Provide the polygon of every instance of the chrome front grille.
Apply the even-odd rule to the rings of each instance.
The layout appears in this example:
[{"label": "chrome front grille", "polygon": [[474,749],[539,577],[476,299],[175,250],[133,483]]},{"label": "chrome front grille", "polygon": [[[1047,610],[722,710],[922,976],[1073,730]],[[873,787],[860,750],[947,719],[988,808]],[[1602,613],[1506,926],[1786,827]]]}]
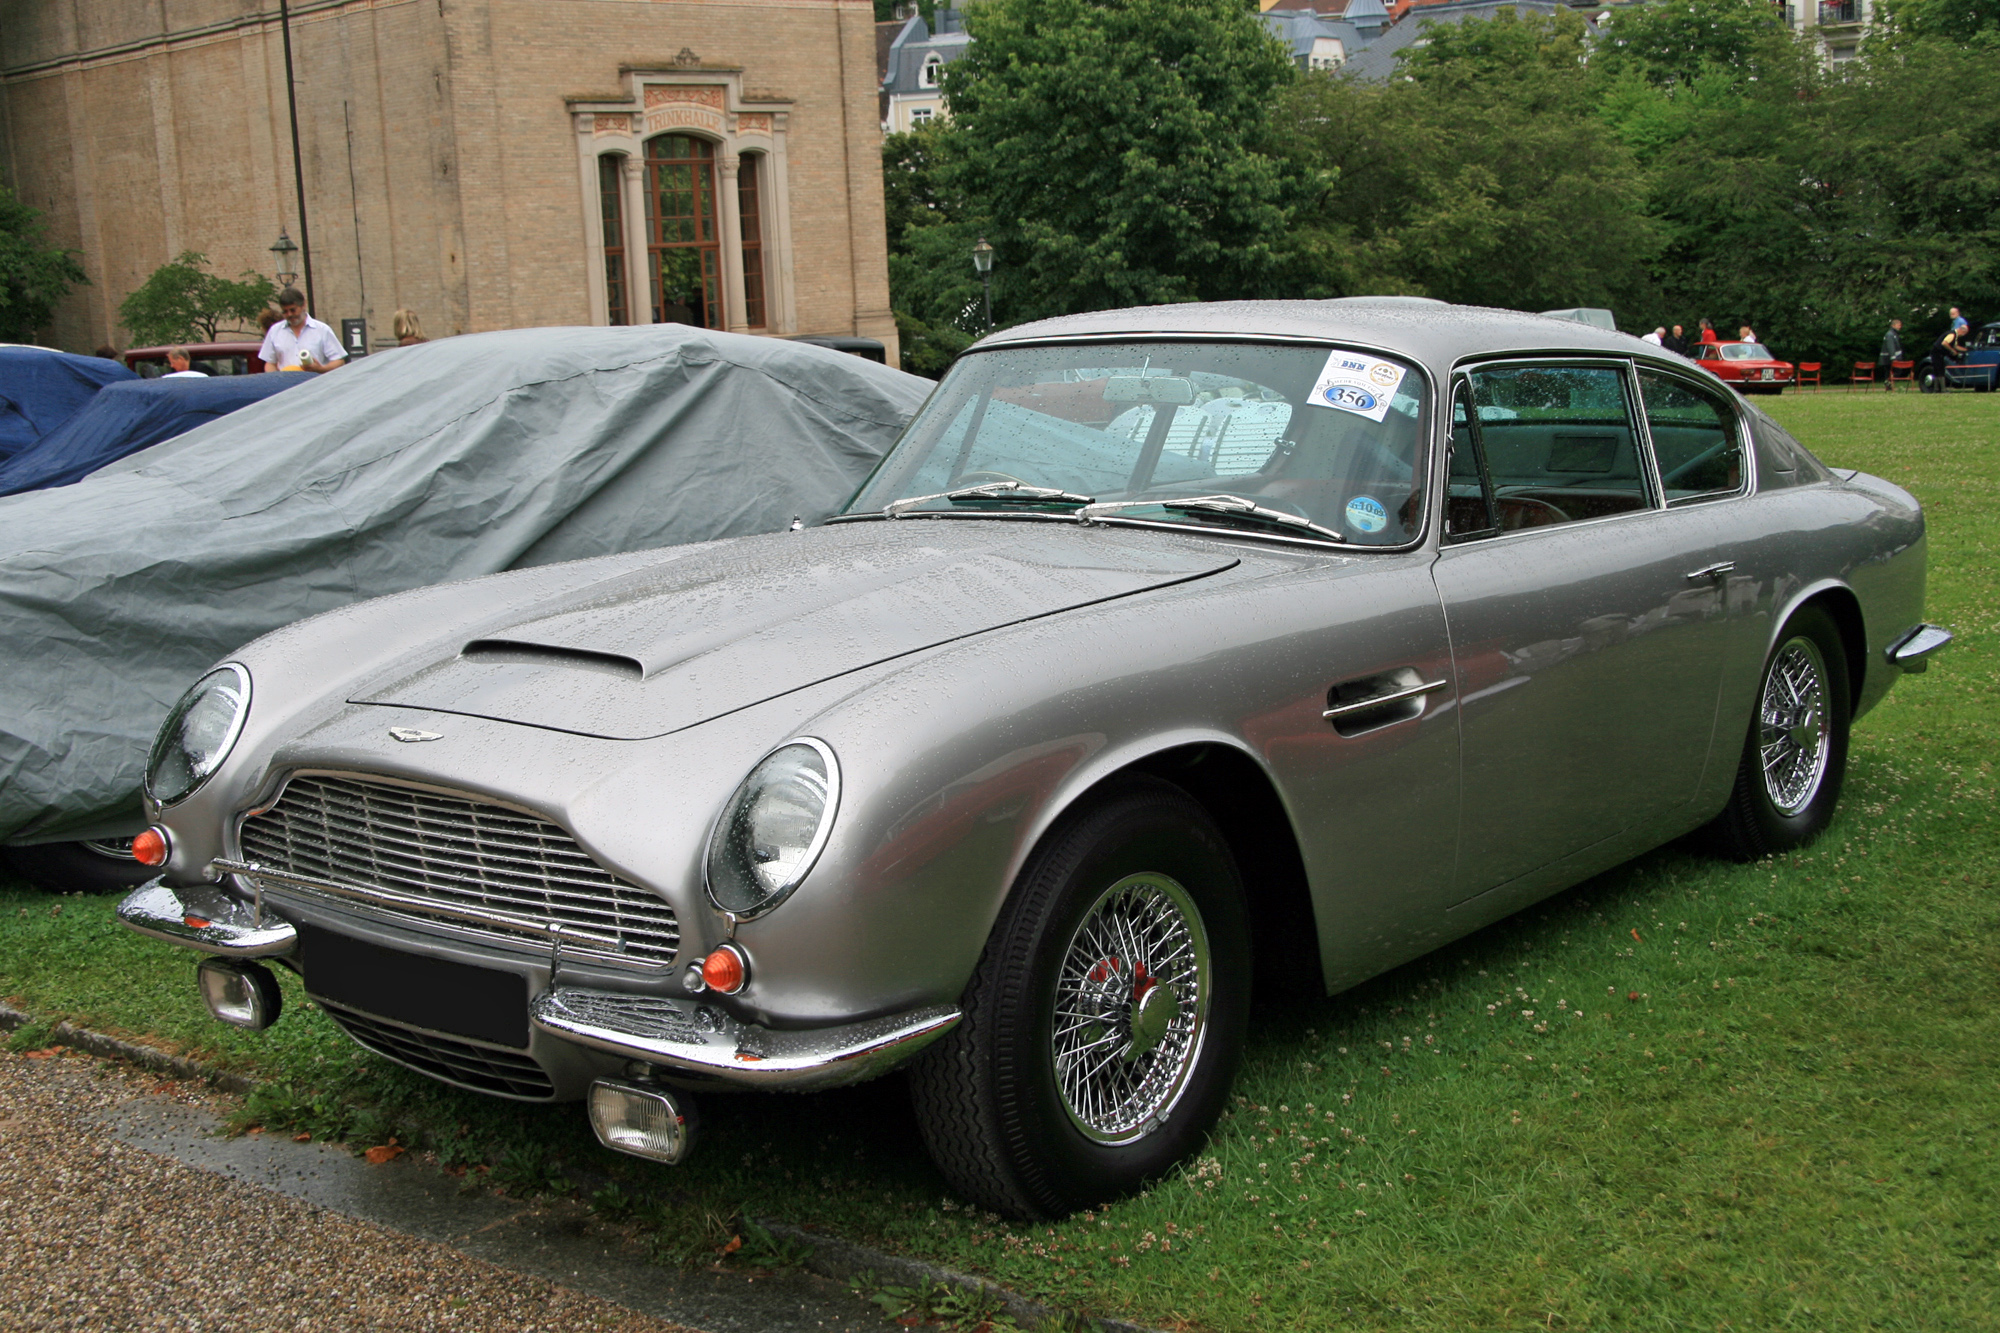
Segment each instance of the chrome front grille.
[{"label": "chrome front grille", "polygon": [[558,927],[564,936],[564,952],[653,966],[671,963],[679,945],[677,918],[664,900],[606,871],[556,824],[496,804],[377,781],[304,774],[292,779],[274,805],[243,822],[239,835],[244,860],[291,878],[288,887],[352,888],[366,902],[366,890],[380,891],[367,909],[393,916],[416,917],[547,945]]}]

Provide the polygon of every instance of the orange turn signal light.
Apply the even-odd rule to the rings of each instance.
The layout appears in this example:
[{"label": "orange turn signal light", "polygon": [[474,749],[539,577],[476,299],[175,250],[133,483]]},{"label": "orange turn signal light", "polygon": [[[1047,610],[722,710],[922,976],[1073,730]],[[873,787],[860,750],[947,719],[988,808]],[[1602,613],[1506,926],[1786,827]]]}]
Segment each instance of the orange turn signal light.
[{"label": "orange turn signal light", "polygon": [[169,857],[170,843],[165,831],[157,827],[149,827],[134,838],[131,849],[132,857],[141,864],[150,867],[157,867],[165,864]]},{"label": "orange turn signal light", "polygon": [[733,994],[741,990],[747,981],[748,969],[747,956],[734,944],[724,944],[709,954],[701,964],[702,978],[709,989],[724,994]]}]

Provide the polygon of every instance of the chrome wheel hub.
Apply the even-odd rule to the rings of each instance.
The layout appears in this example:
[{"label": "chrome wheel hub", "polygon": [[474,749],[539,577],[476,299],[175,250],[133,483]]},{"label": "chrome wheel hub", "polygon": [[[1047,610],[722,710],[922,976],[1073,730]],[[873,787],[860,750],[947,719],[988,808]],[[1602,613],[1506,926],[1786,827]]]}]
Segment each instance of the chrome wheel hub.
[{"label": "chrome wheel hub", "polygon": [[1197,907],[1182,885],[1164,875],[1140,873],[1108,887],[1086,913],[1064,951],[1056,982],[1051,1047],[1056,1082],[1072,1122],[1087,1137],[1104,1144],[1128,1143],[1150,1132],[1176,1106],[1199,1056],[1211,986],[1208,940]]},{"label": "chrome wheel hub", "polygon": [[1781,815],[1792,816],[1805,809],[1817,795],[1826,772],[1829,748],[1826,719],[1827,672],[1820,652],[1814,641],[1801,637],[1788,640],[1778,651],[1767,674],[1759,708],[1759,754],[1766,794]]}]

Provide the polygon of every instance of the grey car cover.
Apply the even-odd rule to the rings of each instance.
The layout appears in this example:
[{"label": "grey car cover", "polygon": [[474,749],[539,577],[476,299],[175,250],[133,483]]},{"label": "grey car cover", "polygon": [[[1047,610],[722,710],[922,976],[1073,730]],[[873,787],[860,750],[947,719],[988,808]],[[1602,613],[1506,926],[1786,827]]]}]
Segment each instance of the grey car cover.
[{"label": "grey car cover", "polygon": [[821,347],[670,325],[607,329],[545,328],[463,336],[376,354],[113,464],[74,485],[0,499],[0,844],[26,844],[135,831],[144,758],[170,704],[209,666],[251,639],[298,619],[386,593],[525,566],[773,530],[833,514],[864,479],[930,390],[932,382]]}]

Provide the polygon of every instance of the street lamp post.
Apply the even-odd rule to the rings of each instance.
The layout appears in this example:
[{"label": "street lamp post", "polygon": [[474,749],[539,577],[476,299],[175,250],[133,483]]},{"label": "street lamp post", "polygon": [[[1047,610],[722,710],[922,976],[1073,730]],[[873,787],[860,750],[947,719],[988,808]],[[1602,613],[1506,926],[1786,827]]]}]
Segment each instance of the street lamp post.
[{"label": "street lamp post", "polygon": [[287,231],[281,228],[281,235],[277,242],[269,248],[276,258],[276,267],[275,278],[280,289],[290,287],[296,284],[299,274],[290,267],[299,248],[290,238]]},{"label": "street lamp post", "polygon": [[986,331],[991,332],[993,325],[990,288],[990,278],[995,252],[994,248],[982,235],[973,246],[971,253],[974,266],[981,279],[983,292],[984,323]]}]

